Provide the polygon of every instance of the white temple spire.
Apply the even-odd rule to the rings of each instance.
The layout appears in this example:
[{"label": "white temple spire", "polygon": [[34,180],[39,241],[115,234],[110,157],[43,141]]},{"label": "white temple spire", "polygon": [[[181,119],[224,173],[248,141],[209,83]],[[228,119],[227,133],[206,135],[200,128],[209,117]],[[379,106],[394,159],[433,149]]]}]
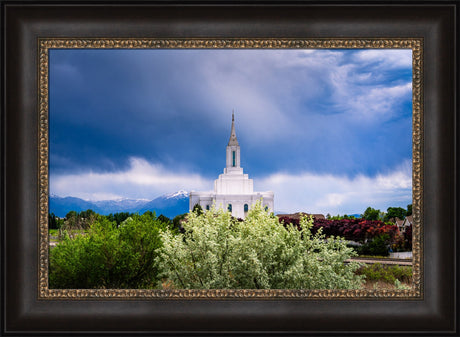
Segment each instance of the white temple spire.
[{"label": "white temple spire", "polygon": [[234,114],[232,111],[232,120],[231,133],[229,141],[226,148],[226,167],[223,172],[231,172],[243,174],[242,169],[240,166],[240,147],[236,135],[234,121]]},{"label": "white temple spire", "polygon": [[226,148],[226,166],[223,173],[214,182],[214,191],[202,192],[191,191],[189,195],[189,205],[191,211],[197,203],[205,210],[210,210],[213,204],[231,213],[233,217],[241,218],[245,218],[254,204],[262,199],[263,205],[267,210],[273,211],[274,195],[272,191],[262,192],[254,192],[253,187],[253,180],[248,178],[248,174],[244,174],[240,161],[240,147],[236,137],[234,118],[234,111],[232,111],[232,122],[230,139]]},{"label": "white temple spire", "polygon": [[239,144],[236,135],[234,124],[234,113],[232,109],[232,120],[231,133],[230,138],[228,144],[228,146],[239,146]]}]

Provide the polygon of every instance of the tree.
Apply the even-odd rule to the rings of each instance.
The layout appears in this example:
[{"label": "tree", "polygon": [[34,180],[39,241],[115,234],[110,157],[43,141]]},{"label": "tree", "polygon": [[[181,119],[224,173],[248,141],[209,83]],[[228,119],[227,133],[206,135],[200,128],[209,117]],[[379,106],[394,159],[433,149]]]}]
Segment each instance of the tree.
[{"label": "tree", "polygon": [[61,221],[56,217],[54,213],[49,213],[48,226],[49,229],[59,229],[62,223],[62,221]]},{"label": "tree", "polygon": [[81,225],[83,229],[88,229],[96,220],[99,215],[97,213],[90,209],[89,209],[85,211],[81,211],[79,214],[79,218],[81,222]]},{"label": "tree", "polygon": [[130,216],[118,226],[115,222],[110,222],[106,217],[101,217],[94,223],[84,235],[77,235],[73,238],[67,236],[57,246],[50,250],[50,257],[49,280],[50,288],[151,288],[158,284],[158,269],[155,263],[158,255],[157,250],[161,245],[160,231],[165,229],[166,225],[150,214]]},{"label": "tree", "polygon": [[118,226],[125,220],[129,217],[133,215],[133,213],[125,212],[120,212],[113,214],[111,213],[105,217],[111,222],[115,221],[117,223],[117,227]]},{"label": "tree", "polygon": [[173,223],[172,220],[162,214],[160,214],[160,216],[158,218],[159,221],[165,224],[170,225]]},{"label": "tree", "polygon": [[201,215],[203,212],[203,210],[200,204],[195,204],[192,211],[198,214],[199,215]]},{"label": "tree", "polygon": [[391,218],[395,219],[396,217],[400,219],[404,219],[406,215],[407,211],[403,208],[399,207],[389,207],[387,210],[387,212],[384,217],[384,222],[386,222],[390,221]]},{"label": "tree", "polygon": [[65,219],[69,221],[71,221],[71,220],[75,222],[78,216],[78,213],[77,212],[72,210],[73,211],[70,211],[66,214]]},{"label": "tree", "polygon": [[184,222],[186,218],[187,214],[188,213],[186,213],[178,215],[173,218],[173,224],[174,228],[178,229],[182,231],[182,222]]},{"label": "tree", "polygon": [[373,240],[368,242],[362,246],[358,247],[358,251],[359,255],[370,255],[387,256],[389,255],[390,239],[389,235],[387,234],[381,234],[373,239]]},{"label": "tree", "polygon": [[66,214],[64,222],[60,228],[59,229],[59,239],[63,239],[64,237],[68,236],[72,238],[76,235],[77,232],[81,232],[83,229],[81,225],[81,221],[77,212],[75,211],[70,211]]},{"label": "tree", "polygon": [[380,210],[377,210],[373,208],[369,207],[364,211],[363,217],[367,220],[379,220],[380,212]]},{"label": "tree", "polygon": [[413,215],[412,214],[412,204],[411,204],[407,205],[406,217],[407,216]]},{"label": "tree", "polygon": [[163,245],[160,251],[161,258],[158,263],[165,285],[175,288],[212,289],[222,288],[263,289],[352,289],[361,287],[362,278],[354,274],[359,265],[353,262],[344,264],[344,261],[355,255],[353,249],[346,246],[345,239],[332,237],[326,239],[321,233],[311,234],[312,221],[303,216],[300,223],[300,230],[293,226],[280,224],[277,217],[273,216],[264,210],[259,202],[249,211],[245,220],[240,222],[233,218],[229,212],[214,208],[200,215],[194,212],[189,213],[183,225],[185,230],[183,234],[176,235],[169,230],[162,233]]}]

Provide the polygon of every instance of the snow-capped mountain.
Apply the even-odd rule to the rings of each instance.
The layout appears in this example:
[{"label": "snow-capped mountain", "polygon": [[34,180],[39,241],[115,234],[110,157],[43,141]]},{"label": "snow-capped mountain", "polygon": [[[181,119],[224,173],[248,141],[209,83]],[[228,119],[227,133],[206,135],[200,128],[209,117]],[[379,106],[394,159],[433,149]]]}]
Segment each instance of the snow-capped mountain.
[{"label": "snow-capped mountain", "polygon": [[59,217],[64,217],[69,211],[73,210],[78,212],[89,209],[96,211],[96,205],[89,201],[74,197],[60,197],[53,195],[49,197],[49,212],[54,214]]},{"label": "snow-capped mountain", "polygon": [[49,200],[49,211],[59,217],[64,217],[69,211],[73,210],[78,212],[91,209],[100,214],[105,215],[112,213],[123,212],[137,213],[141,214],[148,210],[153,211],[158,215],[162,214],[170,218],[172,218],[179,214],[187,213],[189,209],[189,196],[187,191],[181,190],[176,192],[163,195],[153,200],[141,199],[123,199],[95,201],[89,201],[74,197],[61,197],[54,195],[50,195]]},{"label": "snow-capped mountain", "polygon": [[183,190],[180,190],[174,193],[166,194],[162,197],[165,197],[166,199],[177,198],[187,198],[189,197],[189,193],[187,191]]},{"label": "snow-capped mountain", "polygon": [[[135,212],[144,205],[150,201],[147,199],[135,199],[121,198],[123,199],[111,200],[97,201],[93,201],[97,208],[109,213],[113,213],[120,212],[120,208],[124,212]],[[99,213],[102,214],[104,213]]]},{"label": "snow-capped mountain", "polygon": [[143,213],[148,210],[155,211],[157,215],[163,214],[165,216],[171,218],[175,217],[177,215],[185,213],[189,211],[189,197],[188,192],[182,190],[177,192],[161,196],[145,204],[139,211],[139,213]]}]

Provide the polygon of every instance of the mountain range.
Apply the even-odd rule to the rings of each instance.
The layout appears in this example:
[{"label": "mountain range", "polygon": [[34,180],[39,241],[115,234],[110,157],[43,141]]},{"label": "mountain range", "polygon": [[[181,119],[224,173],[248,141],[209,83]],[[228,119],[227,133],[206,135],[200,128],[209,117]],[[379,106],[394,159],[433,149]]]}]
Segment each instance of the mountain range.
[{"label": "mountain range", "polygon": [[[50,212],[61,218],[65,217],[68,212],[73,210],[78,212],[90,209],[102,215],[107,215],[111,213],[126,212],[142,214],[147,211],[154,211],[158,217],[161,214],[171,219],[180,214],[189,212],[189,195],[187,191],[181,190],[176,192],[163,195],[152,200],[144,199],[131,199],[125,198],[114,200],[90,201],[71,196],[63,197],[52,195],[49,198],[49,208]],[[286,214],[290,212],[277,211],[275,214]],[[362,216],[359,214],[350,214],[358,218]]]},{"label": "mountain range", "polygon": [[163,195],[152,200],[142,199],[129,199],[125,198],[114,200],[90,201],[71,196],[63,197],[52,195],[49,198],[49,212],[54,214],[59,217],[65,217],[68,212],[73,210],[78,212],[90,209],[102,215],[107,215],[111,213],[124,212],[137,213],[141,214],[147,211],[155,211],[158,217],[161,214],[169,218],[173,218],[177,215],[189,212],[189,196],[187,191],[182,190],[177,192]]}]

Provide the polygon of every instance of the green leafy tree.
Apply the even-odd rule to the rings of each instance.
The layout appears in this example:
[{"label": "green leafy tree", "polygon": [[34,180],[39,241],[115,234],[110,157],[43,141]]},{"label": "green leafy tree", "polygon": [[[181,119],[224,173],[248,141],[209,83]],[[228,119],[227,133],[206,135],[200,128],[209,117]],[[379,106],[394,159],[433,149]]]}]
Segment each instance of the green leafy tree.
[{"label": "green leafy tree", "polygon": [[181,231],[182,227],[182,223],[186,220],[187,214],[188,213],[186,213],[178,215],[173,218],[173,224],[174,228],[180,229]]},{"label": "green leafy tree", "polygon": [[407,211],[403,208],[399,207],[389,207],[387,210],[387,212],[384,217],[384,222],[387,222],[391,220],[389,219],[395,218],[404,219],[406,215]]},{"label": "green leafy tree", "polygon": [[119,225],[125,220],[129,217],[133,215],[133,213],[125,212],[120,212],[113,214],[111,213],[105,217],[112,222],[114,221]]},{"label": "green leafy tree", "polygon": [[58,218],[54,213],[49,213],[48,229],[59,229],[62,225],[64,222],[63,220]]},{"label": "green leafy tree", "polygon": [[68,212],[63,223],[59,227],[59,235],[60,239],[61,239],[68,234],[71,238],[86,231],[100,216],[100,215],[90,209],[80,212],[72,211]]},{"label": "green leafy tree", "polygon": [[72,224],[72,225],[76,223],[78,218],[78,214],[77,212],[72,210],[73,211],[69,211],[66,215],[65,218],[68,223]]},{"label": "green leafy tree", "polygon": [[380,210],[377,210],[371,207],[368,207],[365,211],[363,215],[363,217],[367,220],[379,220],[380,216]]},{"label": "green leafy tree", "polygon": [[356,217],[352,215],[346,215],[348,214],[343,215],[339,215],[339,214],[335,216],[330,216],[329,214],[329,219],[327,216],[326,219],[331,220],[341,220],[346,219],[351,220],[356,219]]},{"label": "green leafy tree", "polygon": [[51,288],[147,288],[154,287],[158,282],[158,269],[155,263],[157,256],[157,250],[161,245],[160,231],[165,229],[166,225],[150,214],[130,216],[118,226],[115,222],[110,222],[106,217],[100,217],[98,221],[94,222],[86,233],[71,237],[67,235],[59,244],[50,251],[49,283]]},{"label": "green leafy tree", "polygon": [[413,215],[412,214],[412,204],[411,204],[407,205],[406,217],[407,216]]},{"label": "green leafy tree", "polygon": [[197,213],[199,215],[203,214],[203,210],[200,204],[195,204],[195,206],[194,206],[192,211],[195,213]]},{"label": "green leafy tree", "polygon": [[165,224],[171,225],[173,223],[172,220],[162,214],[160,214],[160,216],[158,218],[159,221]]},{"label": "green leafy tree", "polygon": [[81,233],[83,230],[82,224],[79,215],[76,211],[70,211],[66,214],[63,225],[59,228],[59,239],[61,240],[68,236],[72,239],[77,233]]},{"label": "green leafy tree", "polygon": [[321,231],[315,235],[311,234],[312,220],[305,217],[301,219],[300,230],[293,226],[280,224],[278,218],[265,211],[259,203],[250,210],[244,221],[236,221],[229,212],[213,209],[200,215],[191,211],[187,216],[187,221],[183,223],[185,233],[178,235],[168,230],[161,234],[163,241],[158,266],[162,271],[163,281],[171,287],[201,289],[231,288],[254,289],[352,289],[360,287],[362,278],[354,274],[359,265],[355,263],[345,263],[343,262],[355,254],[352,248],[348,248],[344,239],[331,237],[326,240]]},{"label": "green leafy tree", "polygon": [[387,234],[381,234],[373,239],[373,240],[366,243],[359,247],[358,246],[358,251],[359,255],[369,255],[388,256],[389,254],[390,240],[390,236]]}]

